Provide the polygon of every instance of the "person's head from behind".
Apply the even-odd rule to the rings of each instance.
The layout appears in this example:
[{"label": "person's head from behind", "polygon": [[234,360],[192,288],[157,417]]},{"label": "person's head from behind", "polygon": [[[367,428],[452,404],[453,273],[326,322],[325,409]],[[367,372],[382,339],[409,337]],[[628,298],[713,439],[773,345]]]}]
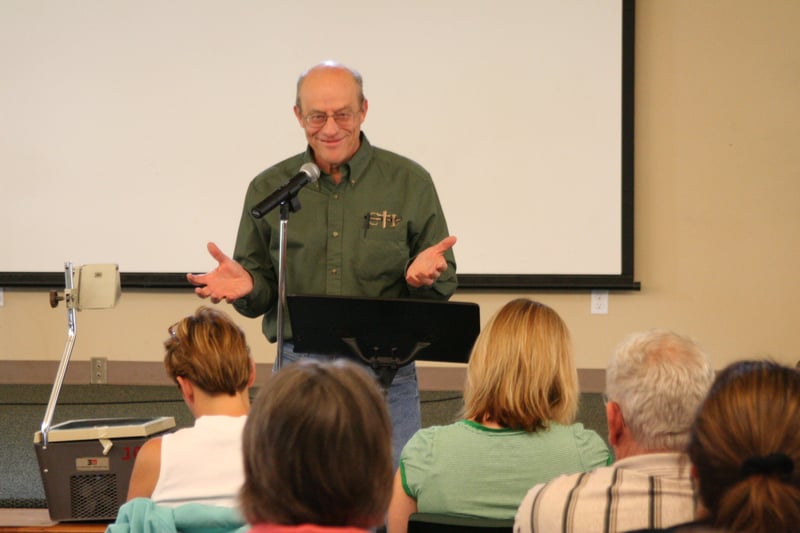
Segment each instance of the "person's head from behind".
[{"label": "person's head from behind", "polygon": [[363,80],[358,72],[335,62],[329,61],[317,65],[304,72],[298,79],[294,113],[305,132],[308,143],[314,151],[315,159],[324,172],[331,173],[331,167],[336,167],[348,161],[356,152],[360,145],[360,130],[368,109],[368,103],[363,93]]},{"label": "person's head from behind", "polygon": [[252,383],[254,376],[254,366],[244,332],[224,313],[202,305],[195,313],[182,319],[169,328],[169,338],[164,342],[165,352],[164,363],[168,375],[181,387],[183,380],[187,380],[210,395],[224,395],[233,396],[246,390]]},{"label": "person's head from behind", "polygon": [[286,366],[270,378],[257,395],[244,429],[243,440],[245,481],[240,494],[241,507],[247,522],[292,525],[307,523],[325,526],[349,526],[366,528],[382,523],[391,496],[393,473],[390,417],[382,394],[374,378],[360,367],[346,360],[323,362],[308,359]]},{"label": "person's head from behind", "polygon": [[693,339],[667,330],[650,330],[629,335],[618,345],[609,361],[606,372],[606,409],[609,426],[609,440],[618,458],[645,452],[670,451],[683,451],[688,441],[689,431],[698,407],[707,393],[713,378],[713,370],[706,354]]},{"label": "person's head from behind", "polygon": [[493,422],[503,427],[528,431],[546,428],[551,421],[568,424],[573,421],[577,410],[578,396],[577,374],[574,363],[570,337],[566,324],[552,308],[533,300],[521,298],[508,302],[490,319],[477,338],[468,363],[464,416],[480,423]]},{"label": "person's head from behind", "polygon": [[692,428],[688,451],[698,482],[702,506],[715,526],[726,530],[748,532],[800,531],[800,371],[768,361],[742,361],[729,366],[718,374]]}]

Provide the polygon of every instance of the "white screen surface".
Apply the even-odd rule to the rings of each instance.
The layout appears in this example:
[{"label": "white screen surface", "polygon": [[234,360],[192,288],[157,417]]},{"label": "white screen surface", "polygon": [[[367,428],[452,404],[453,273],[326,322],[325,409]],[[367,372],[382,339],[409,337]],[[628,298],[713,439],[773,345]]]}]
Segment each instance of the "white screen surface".
[{"label": "white screen surface", "polygon": [[309,0],[280,4],[251,0],[227,2],[205,0],[68,2],[8,0],[0,3],[0,159],[3,195],[0,272],[56,272],[65,263],[118,263],[122,272],[202,272],[214,266],[204,247],[212,240],[231,253],[246,185],[260,170],[305,148],[305,138],[292,113],[296,78],[303,69],[328,58],[340,61],[361,71],[370,108],[363,129],[373,144],[415,159],[432,173],[453,235],[460,237],[455,249],[459,274],[617,275],[621,272],[622,241],[621,170],[622,1],[408,1],[401,4],[355,1],[332,3]]}]

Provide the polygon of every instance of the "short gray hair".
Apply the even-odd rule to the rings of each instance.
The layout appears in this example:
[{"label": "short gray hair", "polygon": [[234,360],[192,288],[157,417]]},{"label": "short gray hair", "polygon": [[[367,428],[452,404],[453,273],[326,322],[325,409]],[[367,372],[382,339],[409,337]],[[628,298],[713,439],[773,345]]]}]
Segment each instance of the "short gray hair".
[{"label": "short gray hair", "polygon": [[668,449],[682,452],[688,443],[689,430],[699,407],[708,392],[714,374],[707,355],[694,339],[667,330],[655,329],[649,331],[631,334],[618,345],[609,362],[606,373],[606,393],[609,400],[619,404],[626,424],[630,429],[633,437],[639,445],[648,450]]},{"label": "short gray hair", "polygon": [[349,72],[357,86],[358,92],[359,106],[363,109],[365,99],[363,88],[363,78],[359,71],[332,60],[326,60],[302,72],[298,78],[296,85],[296,99],[295,104],[299,110],[301,108],[300,93],[302,85],[306,77],[311,71],[324,68],[343,70]]}]

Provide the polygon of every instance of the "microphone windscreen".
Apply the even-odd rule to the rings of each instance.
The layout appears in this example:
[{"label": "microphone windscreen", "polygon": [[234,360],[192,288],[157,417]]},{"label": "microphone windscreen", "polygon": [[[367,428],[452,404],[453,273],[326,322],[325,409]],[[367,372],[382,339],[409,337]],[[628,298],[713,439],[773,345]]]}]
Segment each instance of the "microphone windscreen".
[{"label": "microphone windscreen", "polygon": [[317,181],[321,174],[319,167],[313,162],[309,162],[302,165],[300,171],[308,175],[310,179],[310,183],[313,183]]}]

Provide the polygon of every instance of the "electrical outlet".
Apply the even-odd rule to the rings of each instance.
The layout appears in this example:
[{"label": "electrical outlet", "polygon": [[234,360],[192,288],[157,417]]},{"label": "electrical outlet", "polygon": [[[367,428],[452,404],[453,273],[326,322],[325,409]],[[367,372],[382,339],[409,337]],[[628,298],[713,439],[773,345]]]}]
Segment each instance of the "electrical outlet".
[{"label": "electrical outlet", "polygon": [[591,296],[591,314],[608,314],[608,291],[592,291]]},{"label": "electrical outlet", "polygon": [[107,384],[107,358],[99,358],[91,358],[90,367],[91,374],[90,379],[91,384]]}]

